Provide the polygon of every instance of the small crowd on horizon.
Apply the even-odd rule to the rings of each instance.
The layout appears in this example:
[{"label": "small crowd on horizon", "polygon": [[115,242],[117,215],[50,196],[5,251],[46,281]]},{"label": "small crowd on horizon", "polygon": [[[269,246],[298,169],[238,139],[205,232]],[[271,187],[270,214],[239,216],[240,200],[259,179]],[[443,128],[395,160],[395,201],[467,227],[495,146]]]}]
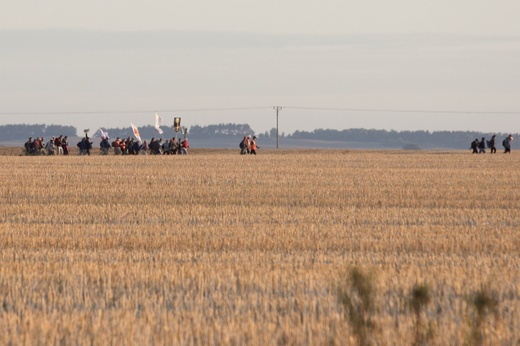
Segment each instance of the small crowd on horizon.
[{"label": "small crowd on horizon", "polygon": [[[473,141],[470,146],[470,150],[472,150],[472,153],[475,154],[486,153],[486,148],[490,149],[490,154],[496,153],[496,135],[493,135],[490,140],[486,140],[484,136],[479,142],[478,138]],[[511,153],[511,143],[513,140],[513,135],[509,135],[502,141],[502,145],[504,148],[504,153]]]},{"label": "small crowd on horizon", "polygon": [[38,137],[33,140],[30,136],[28,140],[24,145],[25,155],[38,155],[42,154],[59,155],[69,155],[70,150],[68,140],[68,136],[64,136],[60,135],[59,137],[53,137],[46,143],[43,137]]},{"label": "small crowd on horizon", "polygon": [[[118,137],[110,143],[110,137],[101,137],[100,150],[100,155],[108,155],[110,151],[113,147],[115,155],[145,155],[149,154],[154,155],[188,155],[189,143],[187,138],[177,140],[176,138],[168,139],[163,142],[163,138],[152,138],[149,143],[147,141],[141,142],[130,137],[121,139]],[[38,137],[34,139],[31,136],[24,145],[24,151],[25,155],[70,155],[70,148],[67,136],[60,135],[58,138],[54,136],[46,143],[43,137]],[[93,143],[88,136],[84,136],[77,144],[78,150],[78,155],[90,155],[93,147]]]},{"label": "small crowd on horizon", "polygon": [[129,137],[126,139],[121,139],[118,137],[110,143],[109,141],[109,137],[102,137],[100,145],[101,155],[108,155],[110,149],[113,148],[115,155],[139,155],[137,154],[145,155],[149,153],[152,155],[188,155],[189,143],[187,138],[177,140],[177,138],[166,139],[163,143],[163,138],[152,138],[149,143],[146,140],[142,142]]},{"label": "small crowd on horizon", "polygon": [[240,142],[239,146],[241,150],[241,155],[249,154],[254,155],[256,155],[256,150],[260,148],[257,144],[256,141],[257,137],[255,136],[251,137],[249,134],[248,136],[244,136],[243,140]]},{"label": "small crowd on horizon", "polygon": [[254,137],[252,139],[251,136],[243,136],[245,137],[241,140],[239,145],[240,149],[240,155],[245,155],[247,154],[256,155],[256,149],[260,149],[260,148],[256,143],[256,136],[252,136]]},{"label": "small crowd on horizon", "polygon": [[[164,140],[161,138],[152,138],[148,143],[146,140],[142,142],[131,137],[121,139],[118,137],[111,142],[109,136],[102,136],[100,144],[101,155],[108,155],[111,148],[114,149],[114,155],[147,155],[148,153],[152,155],[188,155],[189,143],[187,138],[181,139],[173,138]],[[57,137],[53,136],[47,143],[42,136],[34,139],[30,136],[24,146],[24,153],[27,155],[69,155],[70,151],[68,136],[61,135]],[[471,142],[470,149],[475,154],[486,153],[486,149],[490,149],[491,154],[496,153],[496,135],[493,135],[490,140],[486,140],[484,136],[480,141],[478,138]],[[261,148],[256,144],[257,137],[248,135],[243,138],[239,145],[241,155],[249,154],[256,155],[256,151]],[[87,135],[76,144],[79,149],[78,155],[90,155],[90,151],[94,146]],[[511,144],[514,137],[510,134],[501,142],[504,149],[504,153],[511,153]]]}]

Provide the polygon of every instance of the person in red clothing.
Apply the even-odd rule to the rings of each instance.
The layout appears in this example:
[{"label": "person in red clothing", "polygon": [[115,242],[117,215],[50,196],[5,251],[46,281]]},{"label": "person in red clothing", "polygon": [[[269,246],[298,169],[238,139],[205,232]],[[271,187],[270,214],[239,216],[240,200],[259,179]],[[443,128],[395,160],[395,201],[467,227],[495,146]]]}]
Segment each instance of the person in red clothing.
[{"label": "person in red clothing", "polygon": [[120,155],[122,154],[120,144],[121,146],[121,142],[119,137],[117,137],[115,141],[112,144],[113,149],[114,147],[114,154],[116,155]]},{"label": "person in red clothing", "polygon": [[250,143],[250,154],[256,155],[256,149],[260,148],[257,145],[256,141],[257,137],[255,136],[254,135]]},{"label": "person in red clothing", "polygon": [[124,155],[128,154],[127,153],[126,151],[127,147],[127,143],[125,139],[122,139],[120,143],[120,145],[121,153]]},{"label": "person in red clothing", "polygon": [[182,155],[186,155],[188,154],[189,144],[188,140],[186,137],[181,143],[181,153]]}]

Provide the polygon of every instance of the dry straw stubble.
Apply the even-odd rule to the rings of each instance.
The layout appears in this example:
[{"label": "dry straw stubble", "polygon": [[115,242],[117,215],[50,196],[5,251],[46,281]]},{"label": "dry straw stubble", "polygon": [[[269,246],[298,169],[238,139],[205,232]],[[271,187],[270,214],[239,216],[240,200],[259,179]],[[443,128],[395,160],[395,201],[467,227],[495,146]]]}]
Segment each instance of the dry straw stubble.
[{"label": "dry straw stubble", "polygon": [[335,284],[346,275],[346,268],[354,265],[377,272],[379,308],[373,317],[383,344],[411,343],[414,338],[414,315],[407,308],[408,293],[417,282],[429,282],[432,300],[423,314],[434,323],[438,345],[466,341],[468,325],[468,294],[491,282],[499,297],[498,318],[485,326],[484,337],[492,343],[515,343],[520,336],[519,276],[519,165],[516,155],[470,155],[466,153],[329,151],[264,151],[256,157],[241,156],[233,152],[196,152],[189,156],[155,157],[4,157],[0,193],[0,295],[0,343],[165,344],[258,344],[295,343],[299,344],[352,343],[356,342],[336,295]]}]

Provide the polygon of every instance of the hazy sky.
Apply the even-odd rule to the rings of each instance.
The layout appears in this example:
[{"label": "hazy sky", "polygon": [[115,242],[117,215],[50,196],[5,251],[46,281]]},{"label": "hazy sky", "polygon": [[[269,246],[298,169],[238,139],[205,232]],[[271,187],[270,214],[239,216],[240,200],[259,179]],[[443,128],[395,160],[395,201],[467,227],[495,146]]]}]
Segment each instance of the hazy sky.
[{"label": "hazy sky", "polygon": [[435,1],[312,1],[308,0],[218,1],[146,1],[124,0],[75,2],[68,0],[8,1],[2,4],[0,18],[0,123],[54,123],[94,129],[101,127],[128,127],[130,122],[140,126],[152,124],[155,109],[170,124],[174,116],[182,116],[184,126],[233,122],[250,124],[259,133],[277,125],[273,105],[284,106],[280,114],[280,132],[321,128],[371,128],[392,130],[473,130],[495,132],[520,132],[520,1],[443,0]]}]

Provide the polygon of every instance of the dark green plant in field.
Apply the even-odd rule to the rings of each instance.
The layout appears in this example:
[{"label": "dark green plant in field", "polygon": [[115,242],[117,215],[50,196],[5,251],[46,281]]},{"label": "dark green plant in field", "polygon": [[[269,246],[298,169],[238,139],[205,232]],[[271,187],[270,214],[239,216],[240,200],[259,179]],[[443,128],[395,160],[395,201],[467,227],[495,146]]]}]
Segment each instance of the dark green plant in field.
[{"label": "dark green plant in field", "polygon": [[484,326],[488,315],[492,314],[496,316],[498,313],[498,300],[489,287],[482,287],[481,289],[471,294],[468,299],[469,305],[474,310],[470,320],[470,334],[468,340],[468,345],[483,345],[485,340],[485,336],[483,332]]},{"label": "dark green plant in field", "polygon": [[364,272],[360,269],[355,267],[348,273],[346,281],[342,283],[338,286],[338,298],[345,310],[345,314],[349,321],[353,333],[357,338],[359,345],[371,345],[373,338],[376,331],[376,327],[373,321],[373,316],[376,311],[375,298],[376,294],[375,277],[373,273],[369,272]]},{"label": "dark green plant in field", "polygon": [[425,322],[421,316],[421,314],[431,302],[431,295],[429,285],[425,284],[416,285],[412,287],[408,303],[408,307],[414,314],[414,340],[413,345],[427,345],[433,338],[433,326],[430,324]]}]

